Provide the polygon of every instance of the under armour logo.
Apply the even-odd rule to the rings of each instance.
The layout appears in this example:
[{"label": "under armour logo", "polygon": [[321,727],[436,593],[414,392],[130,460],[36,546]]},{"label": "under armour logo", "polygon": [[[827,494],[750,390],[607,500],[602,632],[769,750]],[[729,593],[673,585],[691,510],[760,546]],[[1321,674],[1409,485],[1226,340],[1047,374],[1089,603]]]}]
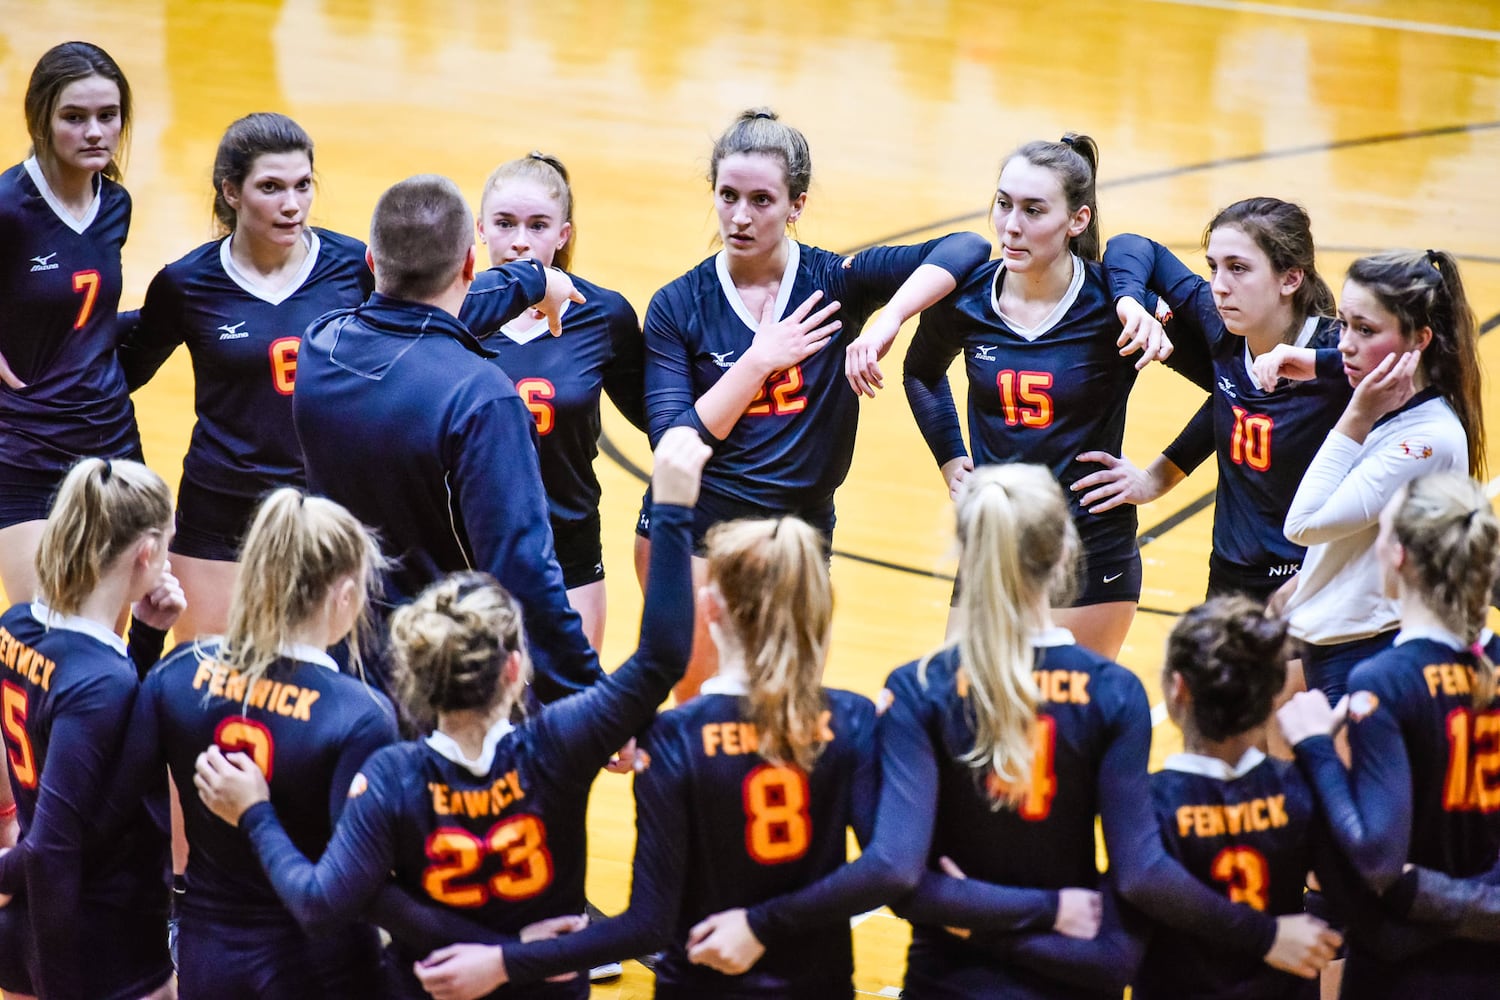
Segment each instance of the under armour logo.
[{"label": "under armour logo", "polygon": [[992,353],[996,349],[996,345],[981,345],[976,347],[974,356],[974,360],[995,361],[999,360]]},{"label": "under armour logo", "polygon": [[35,256],[30,259],[34,262],[30,270],[32,272],[44,271],[57,269],[60,265],[52,263],[52,259],[58,255],[57,251],[43,256]]},{"label": "under armour logo", "polygon": [[243,339],[249,337],[249,333],[241,331],[246,321],[242,321],[232,325],[222,325],[216,329],[223,331],[218,339],[222,341],[226,340]]},{"label": "under armour logo", "polygon": [[737,351],[730,351],[726,352],[710,352],[714,362],[720,369],[729,369],[733,362],[729,360]]}]

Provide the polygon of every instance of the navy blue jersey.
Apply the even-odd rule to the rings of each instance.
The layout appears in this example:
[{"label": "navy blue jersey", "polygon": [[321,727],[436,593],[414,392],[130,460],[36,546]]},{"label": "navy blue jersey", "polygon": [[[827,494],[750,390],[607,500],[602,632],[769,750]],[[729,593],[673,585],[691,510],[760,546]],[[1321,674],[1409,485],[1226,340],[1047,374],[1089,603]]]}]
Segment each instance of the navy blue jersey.
[{"label": "navy blue jersey", "polygon": [[[537,691],[544,701],[587,685],[600,675],[598,662],[569,603],[555,556],[536,452],[534,420],[509,378],[486,358],[490,355],[455,317],[437,308],[375,294],[363,306],[327,314],[305,331],[292,407],[311,489],[338,502],[380,533],[385,551],[397,561],[387,580],[395,602],[409,600],[445,573],[473,568],[491,572],[521,603],[536,670]],[[542,296],[545,280],[541,266],[525,259],[505,266],[512,316]]]},{"label": "navy blue jersey", "polygon": [[[906,980],[910,996],[982,996],[1010,989],[1016,996],[1087,996],[1041,949],[1031,960],[1005,963],[946,933],[944,926],[1001,931],[1038,926],[1016,907],[1015,889],[1096,888],[1095,817],[1101,819],[1112,872],[1124,897],[1154,918],[1191,931],[1229,941],[1257,957],[1269,949],[1275,930],[1272,917],[1232,903],[1202,884],[1165,852],[1151,810],[1146,768],[1150,742],[1149,709],[1141,682],[1124,668],[1072,643],[1065,630],[1056,630],[1038,644],[1035,676],[1043,699],[1036,724],[1032,773],[1017,806],[996,808],[994,778],[982,779],[963,758],[974,746],[967,679],[952,648],[896,670],[887,681],[891,703],[880,724],[882,793],[873,852],[896,857],[897,868],[914,862],[929,871],[900,909],[915,924]],[[962,880],[936,875],[939,857],[951,857],[969,878]],[[914,818],[929,818],[930,826],[914,828]],[[1046,926],[1055,918],[1055,897]]]},{"label": "navy blue jersey", "polygon": [[846,829],[853,825],[862,842],[869,842],[878,787],[874,705],[861,696],[838,690],[826,690],[826,747],[811,771],[769,762],[757,753],[757,730],[748,717],[742,690],[711,678],[698,698],[660,717],[643,743],[651,765],[636,781],[638,833],[630,908],[620,917],[553,941],[505,948],[507,970],[514,981],[530,981],[570,969],[665,949],[655,968],[657,997],[747,998],[768,996],[815,999],[852,995],[852,955],[847,913],[787,934],[761,937],[767,953],[743,976],[728,977],[686,959],[688,930],[705,916],[735,907],[751,907],[790,893],[838,869],[846,860]]},{"label": "navy blue jersey", "polygon": [[122,287],[121,254],[130,223],[131,201],[123,186],[99,177],[95,199],[84,221],[75,220],[50,191],[34,158],[0,173],[0,352],[26,388],[18,390],[0,384],[0,464],[14,469],[60,475],[81,457],[129,457],[139,454],[140,442],[123,373],[115,356],[117,312]]},{"label": "navy blue jersey", "polygon": [[[1151,776],[1151,794],[1166,849],[1198,878],[1236,902],[1276,916],[1302,912],[1307,873],[1314,867],[1314,853],[1321,826],[1311,788],[1293,763],[1272,759],[1253,749],[1234,770],[1220,761],[1184,754],[1168,759],[1164,769]],[[1138,998],[1282,998],[1303,996],[1309,988],[1316,997],[1316,985],[1268,966],[1257,957],[1223,949],[1179,931],[1161,927],[1152,938],[1133,989]]]},{"label": "navy blue jersey", "polygon": [[[1075,258],[1075,282],[1045,329],[1031,339],[1014,330],[999,314],[998,298],[1005,271],[999,260],[974,270],[946,299],[924,312],[905,359],[904,386],[917,423],[939,465],[970,452],[975,465],[1026,461],[1047,466],[1064,489],[1087,556],[1104,562],[1135,554],[1136,509],[1128,504],[1094,516],[1083,509],[1070,485],[1096,468],[1076,461],[1078,454],[1093,450],[1121,454],[1129,393],[1136,380],[1135,357],[1121,357],[1117,341],[1121,328],[1101,265]],[[969,449],[965,445],[947,376],[948,365],[961,353],[968,382]]]},{"label": "navy blue jersey", "polygon": [[0,721],[21,828],[21,845],[0,858],[0,893],[25,894],[34,939],[39,952],[37,994],[51,998],[83,998],[86,974],[94,989],[101,987],[93,973],[85,973],[89,943],[81,932],[93,923],[88,913],[107,911],[137,914],[141,921],[156,921],[163,936],[166,928],[166,891],[163,876],[167,844],[137,796],[115,833],[105,840],[93,837],[89,826],[104,800],[115,761],[119,759],[137,683],[123,640],[103,626],[75,617],[59,616],[38,603],[15,605],[0,618]]},{"label": "navy blue jersey", "polygon": [[129,801],[167,765],[178,787],[190,852],[183,905],[221,921],[254,925],[290,921],[242,833],[219,819],[201,803],[193,782],[196,756],[211,745],[248,754],[268,777],[272,800],[295,843],[307,854],[318,855],[327,844],[355,774],[375,750],[397,741],[396,717],[389,700],[354,677],[340,672],[326,652],[299,646],[277,661],[253,684],[215,659],[221,647],[217,641],[181,644],[145,678],[134,706],[125,757],[134,772],[120,775],[114,795]]},{"label": "navy blue jersey", "polygon": [[[1371,893],[1381,893],[1398,880],[1406,863],[1460,878],[1488,873],[1500,855],[1500,782],[1495,775],[1500,741],[1500,705],[1479,712],[1472,707],[1470,689],[1473,660],[1458,638],[1428,630],[1403,630],[1395,646],[1355,667],[1349,677],[1349,736],[1353,767],[1346,773],[1328,737],[1307,739],[1296,745],[1297,757],[1314,784],[1337,844]],[[1351,926],[1349,970],[1361,981],[1381,981],[1393,989],[1436,989],[1451,975],[1454,983],[1482,981],[1500,990],[1500,955],[1493,946],[1455,940],[1395,967]]]},{"label": "navy blue jersey", "polygon": [[1213,538],[1214,554],[1238,573],[1268,579],[1290,578],[1301,564],[1306,549],[1289,541],[1284,533],[1287,511],[1309,463],[1342,414],[1352,393],[1337,352],[1338,324],[1332,317],[1310,318],[1298,345],[1319,349],[1318,377],[1309,381],[1284,380],[1270,393],[1263,392],[1250,375],[1246,340],[1229,332],[1218,313],[1209,283],[1182,264],[1168,249],[1139,236],[1125,235],[1111,239],[1105,262],[1115,297],[1128,296],[1144,301],[1147,288],[1159,294],[1185,323],[1171,327],[1187,331],[1181,339],[1202,334],[1211,355],[1216,385],[1210,399],[1212,438],[1191,427],[1164,454],[1187,473],[1207,455],[1209,444],[1217,452],[1218,472]]},{"label": "navy blue jersey", "polygon": [[309,230],[309,251],[301,271],[280,291],[271,295],[245,278],[230,256],[230,237],[207,243],[160,271],[149,286],[138,320],[121,341],[120,356],[132,391],[147,382],[178,345],[186,343],[194,370],[196,422],[183,466],[183,481],[231,496],[254,499],[280,486],[303,486],[306,478],[292,420],[292,396],[302,333],[311,322],[331,310],[358,305],[374,289],[362,242],[330,231]]},{"label": "navy blue jersey", "polygon": [[[826,503],[847,475],[855,443],[860,398],[845,381],[844,349],[871,316],[923,262],[941,266],[958,280],[988,257],[988,243],[973,233],[959,233],[911,247],[876,247],[859,252],[845,270],[846,256],[792,242],[775,309],[777,320],[796,309],[814,290],[823,292],[822,302],[840,301],[841,331],[817,353],[771,378],[722,442],[716,442],[715,454],[704,473],[703,489],[771,510],[794,510]],[[656,292],[645,315],[646,407],[649,433],[653,446],[670,426],[684,423],[708,437],[693,407],[751,344],[760,322],[743,305],[721,252]]]},{"label": "navy blue jersey", "polygon": [[[326,852],[314,867],[281,828],[276,810],[259,803],[240,820],[279,896],[305,927],[358,914],[391,873],[399,884],[442,905],[464,912],[490,929],[512,934],[538,919],[583,911],[587,797],[592,780],[611,753],[646,725],[685,668],[691,642],[693,605],[689,558],[691,509],[659,505],[654,508],[650,580],[637,651],[625,665],[586,691],[553,703],[515,728],[503,719],[490,730],[481,760],[462,762],[453,743],[441,734],[381,750],[367,762],[349,791],[349,801]],[[588,996],[585,977],[572,983],[504,989],[500,996]],[[403,948],[403,969],[426,953]]]},{"label": "navy blue jersey", "polygon": [[495,355],[494,362],[510,377],[536,422],[542,480],[553,523],[584,521],[597,513],[602,490],[593,469],[601,427],[600,408],[601,389],[632,424],[644,431],[643,341],[635,311],[621,295],[572,275],[573,283],[588,301],[566,304],[562,337],[550,337],[546,320],[527,316],[511,319],[489,291],[506,281],[503,273],[493,268],[476,276],[459,316]]}]

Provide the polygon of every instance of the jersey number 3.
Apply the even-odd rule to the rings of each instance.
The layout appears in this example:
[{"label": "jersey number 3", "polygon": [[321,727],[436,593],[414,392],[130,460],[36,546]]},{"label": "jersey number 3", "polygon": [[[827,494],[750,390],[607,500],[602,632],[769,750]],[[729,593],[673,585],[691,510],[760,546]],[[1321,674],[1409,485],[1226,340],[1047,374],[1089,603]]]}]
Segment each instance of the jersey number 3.
[{"label": "jersey number 3", "polygon": [[804,856],[810,844],[812,826],[808,810],[809,793],[806,774],[798,768],[765,764],[754,769],[744,780],[742,794],[746,818],[745,839],[747,853],[756,862],[765,865],[792,862]]},{"label": "jersey number 3", "polygon": [[1244,903],[1262,912],[1268,910],[1269,873],[1267,861],[1259,851],[1247,846],[1231,846],[1223,849],[1214,858],[1211,868],[1211,875],[1216,881],[1227,884],[1229,898],[1232,902]]}]

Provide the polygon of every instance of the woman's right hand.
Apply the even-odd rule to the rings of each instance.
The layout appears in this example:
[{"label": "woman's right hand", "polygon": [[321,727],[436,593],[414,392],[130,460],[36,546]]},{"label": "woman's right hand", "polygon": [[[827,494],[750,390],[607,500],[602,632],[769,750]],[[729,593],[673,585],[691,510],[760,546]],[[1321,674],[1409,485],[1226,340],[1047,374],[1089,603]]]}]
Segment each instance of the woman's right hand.
[{"label": "woman's right hand", "polygon": [[774,299],[768,301],[763,310],[759,328],[745,356],[752,356],[768,375],[793,367],[825,346],[841,328],[841,321],[831,318],[841,305],[836,299],[814,312],[813,307],[824,297],[821,290],[815,291],[794,310],[778,322],[774,317],[776,304]]},{"label": "woman's right hand", "polygon": [[1263,959],[1267,965],[1306,979],[1313,979],[1335,956],[1342,943],[1342,936],[1323,921],[1308,914],[1290,914],[1276,918],[1276,935],[1272,946]]},{"label": "woman's right hand", "polygon": [[693,506],[697,500],[703,469],[713,450],[702,441],[696,430],[685,425],[667,429],[656,447],[651,485],[653,501],[682,506]]},{"label": "woman's right hand", "polygon": [[1285,378],[1297,381],[1308,381],[1316,378],[1316,352],[1312,349],[1283,344],[1278,344],[1271,350],[1262,354],[1254,360],[1251,371],[1255,382],[1263,392],[1269,393],[1274,391],[1280,379]]},{"label": "woman's right hand", "polygon": [[216,744],[198,755],[195,764],[194,785],[203,804],[218,817],[233,826],[237,826],[246,811],[255,804],[269,800],[269,789],[265,778],[259,767],[244,753],[239,751],[226,755]]},{"label": "woman's right hand", "polygon": [[1092,940],[1098,935],[1102,922],[1102,896],[1098,891],[1076,888],[1065,888],[1060,890],[1057,914],[1053,929],[1064,936],[1081,940]]},{"label": "woman's right hand", "polygon": [[944,481],[948,488],[952,500],[957,501],[964,481],[974,468],[971,456],[964,455],[951,459],[942,465],[940,469]]},{"label": "woman's right hand", "polygon": [[24,389],[28,386],[15,375],[3,353],[0,353],[0,381],[10,388],[16,390]]},{"label": "woman's right hand", "polygon": [[1147,311],[1141,303],[1129,296],[1123,296],[1116,301],[1117,316],[1123,327],[1117,342],[1122,357],[1138,351],[1142,352],[1135,366],[1138,371],[1144,369],[1152,360],[1164,361],[1173,353],[1173,346],[1158,317]]},{"label": "woman's right hand", "polygon": [[575,287],[571,278],[566,272],[554,267],[545,267],[546,287],[542,299],[533,306],[537,313],[546,318],[551,336],[560,336],[562,332],[561,318],[564,305],[569,302],[583,303],[587,300]]}]

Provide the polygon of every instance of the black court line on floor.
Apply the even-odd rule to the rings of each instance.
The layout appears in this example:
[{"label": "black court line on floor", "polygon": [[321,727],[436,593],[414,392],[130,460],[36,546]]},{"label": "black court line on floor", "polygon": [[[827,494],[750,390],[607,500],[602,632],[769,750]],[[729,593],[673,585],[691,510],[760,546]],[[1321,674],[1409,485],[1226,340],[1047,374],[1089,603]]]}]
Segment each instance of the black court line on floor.
[{"label": "black court line on floor", "polygon": [[[1500,120],[1384,134],[1228,157],[1159,170],[1099,183],[1099,189],[1114,189],[1165,180],[1235,166],[1378,145],[1489,131],[1500,129]],[[1211,490],[1139,534],[1138,545],[1144,547],[1213,505],[1215,494]],[[842,252],[852,254],[868,247],[898,243],[913,236],[987,218],[988,210],[969,212],[891,234]],[[952,575],[872,557],[835,548],[832,555],[859,563],[907,574],[952,582]],[[649,473],[631,460],[601,430],[599,446],[604,455],[642,483],[649,482]],[[1460,260],[1500,265],[1500,257],[1454,254]],[[1142,613],[1175,617],[1182,612],[1143,606],[1136,609]],[[1327,247],[1319,247],[1325,252],[1378,252],[1379,248]],[[1486,334],[1500,325],[1500,313],[1481,324],[1480,333]]]}]

